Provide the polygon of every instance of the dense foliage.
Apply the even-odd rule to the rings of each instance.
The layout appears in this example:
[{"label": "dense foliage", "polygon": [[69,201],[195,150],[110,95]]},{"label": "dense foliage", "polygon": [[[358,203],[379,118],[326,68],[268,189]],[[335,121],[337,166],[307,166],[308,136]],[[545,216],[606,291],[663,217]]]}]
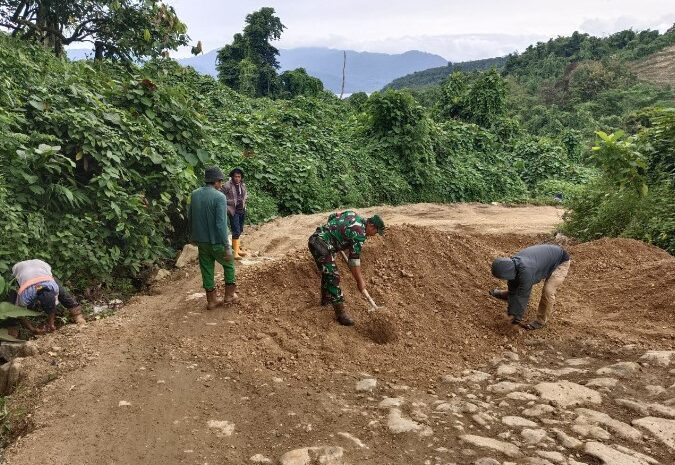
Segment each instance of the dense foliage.
[{"label": "dense foliage", "polygon": [[[267,45],[284,26],[264,9],[247,17],[247,28],[220,63],[236,64],[236,72],[216,80],[162,57],[140,66],[105,60],[69,62],[42,47],[0,33],[0,254],[0,274],[6,277],[13,262],[35,256],[51,262],[56,273],[80,291],[96,285],[131,289],[155,263],[170,259],[187,240],[184,212],[190,191],[200,185],[204,166],[244,167],[250,194],[249,221],[260,222],[280,214],[317,212],[341,207],[424,201],[520,201],[564,196],[572,209],[568,230],[585,239],[604,234],[624,234],[654,242],[673,251],[673,111],[646,108],[656,102],[672,102],[672,91],[645,85],[609,59],[563,64],[563,75],[551,74],[553,85],[533,71],[504,76],[495,70],[451,74],[443,84],[414,94],[391,89],[371,95],[356,94],[344,102],[323,90],[320,82],[300,69],[276,75],[276,51]],[[605,130],[595,151],[586,150],[594,131]],[[243,60],[226,61],[242,51]],[[617,132],[622,127],[634,137]],[[226,79],[241,79],[236,86]]]},{"label": "dense foliage", "polygon": [[81,290],[97,283],[131,286],[153,263],[172,256],[187,239],[183,209],[190,191],[199,185],[203,167],[213,162],[225,168],[240,164],[248,173],[251,221],[258,222],[279,214],[321,211],[345,205],[359,206],[387,202],[520,200],[528,196],[525,185],[508,161],[508,151],[496,135],[468,122],[435,122],[408,94],[392,91],[368,97],[358,108],[323,92],[287,100],[251,99],[170,60],[152,61],[140,68],[105,62],[67,62],[44,50],[0,34],[0,207],[4,213],[0,221],[0,273],[6,276],[14,261],[37,256],[53,264],[56,273]]},{"label": "dense foliage", "polygon": [[[530,196],[537,198],[564,197],[570,210],[564,230],[583,239],[592,239],[606,235],[635,237],[659,245],[675,254],[675,215],[672,106],[674,94],[671,89],[639,80],[632,72],[633,61],[675,43],[675,28],[663,34],[656,31],[623,31],[602,39],[578,33],[530,46],[524,53],[509,55],[499,77],[495,71],[476,73],[452,72],[441,84],[419,88],[420,76],[407,76],[399,82],[415,87],[412,94],[439,122],[451,120],[477,124],[499,137],[508,148],[511,164],[527,187]],[[597,146],[590,150],[597,136]]]},{"label": "dense foliage", "polygon": [[166,51],[187,44],[186,26],[178,19],[173,8],[155,0],[0,0],[0,26],[9,30],[13,36],[39,43],[50,49],[57,55],[63,55],[65,46],[76,43],[91,42],[94,46],[96,58],[118,58],[129,60],[150,56],[155,57]]},{"label": "dense foliage", "polygon": [[453,73],[458,72],[468,73],[474,71],[480,71],[503,67],[507,60],[507,57],[499,57],[454,63],[449,62],[447,66],[438,67],[416,72],[396,79],[384,88],[401,89],[416,89],[440,84]]},{"label": "dense foliage", "polygon": [[554,137],[569,131],[578,131],[589,144],[596,130],[612,132],[622,129],[628,115],[649,106],[673,105],[673,93],[669,89],[641,81],[631,72],[632,60],[675,43],[675,28],[663,34],[653,31],[623,31],[602,39],[575,32],[571,37],[561,37],[529,47],[523,54],[510,56],[502,71],[511,88],[509,107],[517,114],[526,129],[530,132],[545,136]]},{"label": "dense foliage", "polygon": [[634,136],[627,136],[623,131],[610,135],[598,131],[598,143],[594,148],[593,161],[601,173],[570,198],[569,205],[571,211],[564,227],[567,232],[582,239],[588,240],[606,236],[622,236],[635,238],[656,244],[675,255],[675,108],[651,110],[643,118],[644,124]]},{"label": "dense foliage", "polygon": [[537,76],[544,79],[562,76],[566,67],[572,63],[590,60],[602,60],[610,57],[626,60],[634,60],[645,56],[675,43],[675,27],[662,34],[655,30],[646,30],[639,32],[628,30],[621,31],[604,38],[595,37],[577,32],[568,37],[559,37],[545,42],[530,46],[522,53],[509,55],[503,70],[505,74],[521,77],[526,76]]}]

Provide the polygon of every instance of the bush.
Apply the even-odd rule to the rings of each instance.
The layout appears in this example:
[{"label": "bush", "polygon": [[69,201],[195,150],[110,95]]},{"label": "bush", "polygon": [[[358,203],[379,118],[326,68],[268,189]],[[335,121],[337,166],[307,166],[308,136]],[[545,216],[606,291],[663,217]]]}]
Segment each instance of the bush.
[{"label": "bush", "polygon": [[268,221],[279,215],[278,206],[276,200],[271,196],[256,188],[256,185],[247,185],[248,191],[247,210],[246,214],[248,223],[257,224]]},{"label": "bush", "polygon": [[578,196],[584,188],[584,185],[577,182],[557,179],[546,179],[536,184],[533,190],[533,197],[538,200],[547,203],[560,203],[553,198],[557,195],[562,195],[563,202],[568,202],[570,198]]},{"label": "bush", "polygon": [[671,110],[661,110],[650,113],[649,127],[632,137],[627,137],[621,133],[608,135],[598,132],[599,142],[595,149],[594,159],[600,170],[600,175],[582,189],[572,195],[568,203],[570,209],[563,229],[571,235],[587,240],[605,236],[619,236],[636,238],[660,246],[675,255],[675,173],[668,169],[672,164],[672,137],[675,132],[675,119]]}]

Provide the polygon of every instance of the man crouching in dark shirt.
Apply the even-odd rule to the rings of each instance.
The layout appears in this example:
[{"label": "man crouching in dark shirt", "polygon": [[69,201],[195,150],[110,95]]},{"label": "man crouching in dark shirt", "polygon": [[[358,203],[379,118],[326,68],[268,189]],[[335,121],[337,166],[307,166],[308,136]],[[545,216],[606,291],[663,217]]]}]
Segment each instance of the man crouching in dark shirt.
[{"label": "man crouching in dark shirt", "polygon": [[567,275],[571,261],[568,253],[559,246],[550,244],[540,244],[523,249],[511,258],[496,258],[492,265],[492,273],[496,278],[508,280],[508,290],[492,289],[489,294],[496,298],[508,301],[508,315],[512,317],[512,324],[521,324],[528,304],[533,285],[545,280],[544,286],[536,320],[524,326],[525,329],[533,330],[542,328],[547,322],[553,311],[557,290]]}]

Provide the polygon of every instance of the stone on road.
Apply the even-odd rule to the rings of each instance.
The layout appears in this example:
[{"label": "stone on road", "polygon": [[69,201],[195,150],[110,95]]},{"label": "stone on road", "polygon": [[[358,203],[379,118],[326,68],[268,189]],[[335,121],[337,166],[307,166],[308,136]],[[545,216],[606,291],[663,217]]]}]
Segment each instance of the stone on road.
[{"label": "stone on road", "polygon": [[506,442],[490,438],[474,435],[463,435],[459,437],[463,441],[478,447],[484,448],[500,452],[509,457],[513,458],[523,456],[519,448],[513,444]]},{"label": "stone on road", "polygon": [[553,383],[543,383],[537,384],[534,388],[539,394],[543,400],[547,400],[559,407],[564,408],[587,404],[593,404],[597,405],[602,403],[602,398],[599,392],[569,381],[562,381]]},{"label": "stone on road", "polygon": [[671,420],[655,417],[645,417],[632,422],[633,424],[650,432],[655,437],[667,445],[670,449],[675,451],[675,420]]}]

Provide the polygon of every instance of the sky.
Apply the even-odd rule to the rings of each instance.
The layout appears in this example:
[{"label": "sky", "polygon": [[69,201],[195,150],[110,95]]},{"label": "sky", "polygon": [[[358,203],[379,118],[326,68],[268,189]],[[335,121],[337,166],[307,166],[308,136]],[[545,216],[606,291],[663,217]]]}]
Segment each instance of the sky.
[{"label": "sky", "polygon": [[[530,44],[553,37],[570,34],[576,30],[596,35],[605,35],[624,29],[658,29],[663,32],[675,23],[675,0],[567,0],[561,1],[533,0],[305,0],[164,0],[176,9],[178,15],[188,26],[188,32],[194,42],[201,39],[205,52],[231,42],[233,34],[242,31],[246,15],[264,6],[272,6],[286,27],[281,40],[274,44],[279,48],[317,46],[375,52],[398,53],[415,49],[437,54],[453,62],[499,56],[515,51],[521,51]],[[190,52],[181,49],[176,56],[186,56]]]}]

